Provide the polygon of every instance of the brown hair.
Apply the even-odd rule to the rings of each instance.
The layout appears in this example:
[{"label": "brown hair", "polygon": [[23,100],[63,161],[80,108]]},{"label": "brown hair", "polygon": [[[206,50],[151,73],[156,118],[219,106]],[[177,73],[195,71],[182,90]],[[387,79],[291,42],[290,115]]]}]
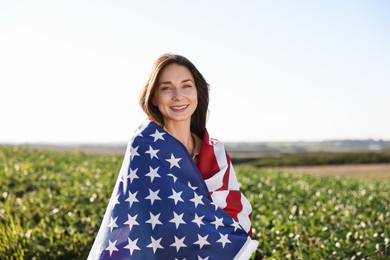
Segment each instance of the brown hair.
[{"label": "brown hair", "polygon": [[140,101],[140,105],[149,118],[151,120],[162,126],[164,126],[163,117],[157,106],[153,105],[152,101],[156,90],[161,73],[166,66],[172,64],[182,65],[188,68],[194,77],[197,93],[198,104],[196,109],[191,118],[191,131],[203,140],[204,130],[205,132],[207,114],[209,101],[209,85],[202,75],[191,61],[180,55],[168,53],[161,56],[154,62],[149,78],[141,92]]}]

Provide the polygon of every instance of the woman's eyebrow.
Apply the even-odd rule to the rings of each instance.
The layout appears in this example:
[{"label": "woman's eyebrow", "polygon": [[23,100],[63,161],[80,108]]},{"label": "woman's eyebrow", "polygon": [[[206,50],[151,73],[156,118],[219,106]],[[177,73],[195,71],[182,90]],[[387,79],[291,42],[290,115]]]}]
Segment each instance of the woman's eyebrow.
[{"label": "woman's eyebrow", "polygon": [[164,82],[159,82],[158,86],[159,85],[166,84],[172,84],[172,82],[170,81],[162,81]]},{"label": "woman's eyebrow", "polygon": [[182,83],[189,82],[193,82],[193,83],[195,82],[191,79],[186,79],[182,81]]},{"label": "woman's eyebrow", "polygon": [[[172,82],[170,81],[162,81],[164,82],[160,82],[159,85],[166,84],[172,84]],[[189,82],[193,82],[193,83],[195,82],[191,79],[184,79],[186,80],[182,80],[181,83]]]}]

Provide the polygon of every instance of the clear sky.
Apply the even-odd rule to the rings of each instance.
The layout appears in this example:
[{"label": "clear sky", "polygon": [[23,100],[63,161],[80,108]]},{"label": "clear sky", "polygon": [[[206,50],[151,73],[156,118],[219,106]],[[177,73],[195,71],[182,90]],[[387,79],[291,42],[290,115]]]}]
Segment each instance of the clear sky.
[{"label": "clear sky", "polygon": [[54,1],[0,1],[0,142],[99,142],[126,142],[145,117],[138,104],[139,94],[155,58],[166,52],[180,53],[190,59],[198,68],[210,84],[210,100],[208,128],[211,135],[223,141],[316,141],[334,139],[390,139],[390,0],[358,1],[205,1],[84,1],[80,0]]}]

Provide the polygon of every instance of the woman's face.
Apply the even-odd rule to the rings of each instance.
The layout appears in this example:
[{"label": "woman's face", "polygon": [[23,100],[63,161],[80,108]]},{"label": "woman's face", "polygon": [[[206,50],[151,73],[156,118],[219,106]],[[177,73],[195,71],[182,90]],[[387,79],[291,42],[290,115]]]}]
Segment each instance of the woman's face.
[{"label": "woman's face", "polygon": [[163,117],[165,126],[186,122],[186,123],[190,124],[192,115],[196,109],[198,103],[197,96],[197,91],[194,79],[192,74],[188,68],[184,66],[175,64],[170,64],[163,69],[158,82],[153,99],[153,104],[157,106]]}]

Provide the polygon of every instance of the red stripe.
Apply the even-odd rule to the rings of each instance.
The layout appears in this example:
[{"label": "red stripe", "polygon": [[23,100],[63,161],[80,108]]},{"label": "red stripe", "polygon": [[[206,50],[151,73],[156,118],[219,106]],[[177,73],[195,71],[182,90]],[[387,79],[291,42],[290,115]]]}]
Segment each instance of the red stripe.
[{"label": "red stripe", "polygon": [[237,221],[238,221],[237,215],[242,211],[243,207],[241,203],[241,192],[239,191],[229,191],[229,193],[226,199],[227,205],[225,209],[224,210]]},{"label": "red stripe", "polygon": [[[251,226],[248,232],[248,234],[251,238],[252,236],[252,226]],[[252,218],[252,213],[250,213],[248,217],[249,217],[249,220],[253,219]]]},{"label": "red stripe", "polygon": [[202,176],[205,180],[210,178],[211,177],[220,170],[215,156],[213,147],[210,143],[210,139],[207,130],[206,130],[204,134],[204,136],[201,147],[198,157],[197,165],[200,172]]}]

